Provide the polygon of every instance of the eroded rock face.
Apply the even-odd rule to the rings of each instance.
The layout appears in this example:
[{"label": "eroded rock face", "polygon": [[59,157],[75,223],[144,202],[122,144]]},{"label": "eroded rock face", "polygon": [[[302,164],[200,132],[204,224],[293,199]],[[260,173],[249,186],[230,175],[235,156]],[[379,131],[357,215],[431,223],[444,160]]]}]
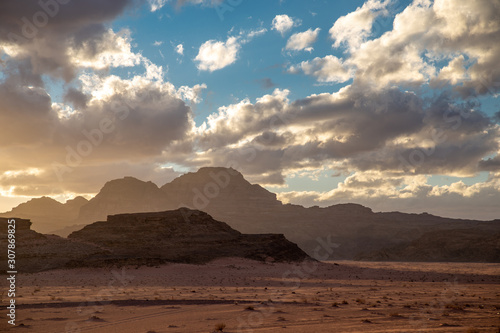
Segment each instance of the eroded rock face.
[{"label": "eroded rock face", "polygon": [[[69,238],[96,244],[108,250],[112,253],[106,260],[137,262],[143,261],[202,263],[221,257],[240,257],[258,260],[287,261],[301,261],[309,257],[297,246],[290,242],[282,235],[277,234],[245,235],[231,228],[225,223],[214,220],[209,214],[199,211],[183,208],[171,211],[114,215],[108,217],[107,222],[96,222],[70,234]],[[87,262],[102,260],[102,258],[87,258]]]}]

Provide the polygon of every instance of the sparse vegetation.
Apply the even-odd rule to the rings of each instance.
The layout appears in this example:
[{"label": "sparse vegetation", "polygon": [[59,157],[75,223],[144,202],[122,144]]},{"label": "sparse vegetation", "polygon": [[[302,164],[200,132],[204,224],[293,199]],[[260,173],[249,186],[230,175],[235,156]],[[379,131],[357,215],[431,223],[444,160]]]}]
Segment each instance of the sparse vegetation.
[{"label": "sparse vegetation", "polygon": [[224,323],[217,323],[214,328],[215,330],[215,332],[224,332],[222,331],[226,328],[226,324]]}]

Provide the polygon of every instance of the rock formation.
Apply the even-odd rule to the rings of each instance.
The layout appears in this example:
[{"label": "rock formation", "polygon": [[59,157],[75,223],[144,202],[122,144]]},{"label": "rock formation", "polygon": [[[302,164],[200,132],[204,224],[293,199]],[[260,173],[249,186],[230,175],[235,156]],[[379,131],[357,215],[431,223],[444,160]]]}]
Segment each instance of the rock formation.
[{"label": "rock formation", "polygon": [[[92,267],[105,267],[113,265],[155,265],[169,262],[192,263],[202,264],[217,258],[228,257],[239,257],[263,261],[283,262],[302,261],[310,257],[296,245],[287,240],[282,234],[245,235],[233,229],[226,224],[215,220],[208,214],[183,208],[173,211],[114,215],[108,217],[108,221],[94,223],[86,226],[81,230],[72,233],[67,239],[54,235],[44,235],[30,229],[31,221],[24,219],[16,219],[16,270],[27,273],[59,268]],[[0,247],[7,249],[7,218],[0,218]],[[7,256],[5,251],[0,258],[0,265],[7,267]]]},{"label": "rock formation", "polygon": [[[182,208],[172,211],[111,215],[106,222],[96,222],[70,234],[68,238],[99,245],[111,253],[105,260],[110,261],[125,261],[130,263],[143,261],[160,263],[169,262],[204,263],[220,257],[242,257],[256,260],[287,261],[301,261],[309,257],[296,245],[290,242],[281,234],[263,234],[245,235],[233,229],[225,223],[214,220],[211,216],[204,212]],[[102,257],[95,258],[91,257],[85,259],[85,263],[96,261],[103,261]]]}]

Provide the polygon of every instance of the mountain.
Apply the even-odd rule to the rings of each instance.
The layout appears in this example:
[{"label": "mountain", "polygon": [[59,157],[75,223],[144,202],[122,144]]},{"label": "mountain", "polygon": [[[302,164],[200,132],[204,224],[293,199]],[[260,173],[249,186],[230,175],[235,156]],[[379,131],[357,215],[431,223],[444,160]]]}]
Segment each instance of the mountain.
[{"label": "mountain", "polygon": [[[196,263],[204,263],[220,257],[240,257],[257,260],[286,261],[301,261],[309,257],[296,245],[288,241],[282,234],[263,234],[245,235],[233,229],[225,223],[214,220],[211,216],[204,212],[182,208],[172,211],[126,214],[121,214],[109,216],[106,222],[96,222],[70,234],[68,238],[98,245],[112,253],[104,260],[109,261],[133,263],[144,261],[151,263],[173,262]],[[99,256],[86,258],[82,264],[97,263],[105,259]]]},{"label": "mountain", "polygon": [[414,261],[418,262],[437,261],[454,262],[458,261],[465,262],[497,262],[500,257],[500,231],[494,232],[472,229],[457,229],[451,230],[432,232],[428,232],[419,237],[411,242],[390,248],[386,248],[372,253],[365,253],[360,255],[357,259],[361,260],[390,261]]},{"label": "mountain", "polygon": [[[259,229],[260,224],[248,225],[246,216],[263,216],[267,214],[273,215],[281,210],[283,204],[276,198],[276,194],[270,192],[259,185],[249,183],[242,174],[232,168],[210,167],[204,167],[193,173],[187,173],[162,186],[161,190],[167,195],[169,208],[174,209],[180,207],[187,207],[208,212],[217,219],[227,221],[233,227],[243,232],[255,233],[264,232],[271,232],[268,226]],[[274,232],[281,233],[277,228]]]},{"label": "mountain", "polygon": [[95,221],[104,220],[110,215],[120,213],[148,212],[165,210],[167,203],[167,195],[162,191],[153,183],[149,181],[145,182],[132,177],[126,177],[107,182],[97,195],[81,208],[78,218],[78,223],[90,223]]},{"label": "mountain", "polygon": [[80,208],[88,203],[88,200],[82,197],[77,197],[72,200],[68,200],[65,204],[63,204],[49,197],[42,197],[40,198],[35,198],[14,208],[10,211],[5,213],[0,213],[0,217],[16,217],[24,219],[28,219],[34,221],[33,225],[33,229],[42,233],[50,233],[55,230],[67,226],[75,221],[79,214]]},{"label": "mountain", "polygon": [[[476,230],[483,235],[494,234],[500,232],[500,220],[488,221],[479,221],[443,218],[425,213],[419,214],[409,214],[397,212],[374,213],[370,208],[357,204],[341,204],[328,207],[314,207],[306,208],[298,205],[282,204],[273,193],[256,184],[252,184],[245,180],[242,174],[232,168],[202,168],[196,172],[184,174],[159,188],[155,184],[128,177],[107,182],[97,196],[81,207],[78,219],[66,223],[65,229],[59,230],[57,234],[65,236],[87,224],[97,221],[105,221],[108,215],[126,213],[165,211],[184,207],[207,212],[216,220],[223,221],[233,228],[247,234],[275,233],[284,235],[311,256],[330,259],[366,259],[409,260],[411,253],[422,260],[433,261],[448,260],[452,255],[455,261],[480,261],[484,260],[500,262],[500,255],[496,252],[494,242],[486,242],[482,251],[473,256],[463,255],[456,251],[452,254],[436,250],[436,256],[427,256],[402,249],[430,246],[421,240],[433,234],[450,235],[450,243],[474,245],[464,235],[454,230]],[[436,239],[435,247],[439,247],[443,240]],[[483,259],[479,253],[488,253]],[[34,225],[40,222],[34,219]]]}]

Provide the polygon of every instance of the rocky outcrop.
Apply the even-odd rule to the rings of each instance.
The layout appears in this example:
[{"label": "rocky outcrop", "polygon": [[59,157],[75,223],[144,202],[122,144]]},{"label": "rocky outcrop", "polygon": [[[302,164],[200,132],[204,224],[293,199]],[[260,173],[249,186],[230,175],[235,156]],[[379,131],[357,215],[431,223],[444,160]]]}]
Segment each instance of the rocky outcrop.
[{"label": "rocky outcrop", "polygon": [[144,262],[173,262],[204,263],[220,257],[239,257],[257,260],[286,261],[301,261],[309,257],[297,245],[290,242],[282,235],[277,234],[245,235],[233,229],[225,223],[214,220],[209,214],[199,211],[183,208],[173,211],[127,214],[109,216],[106,222],[96,222],[70,234],[69,238],[98,245],[112,253],[105,257],[90,257],[79,263],[86,266],[90,263],[109,262],[125,262],[129,263]]}]

